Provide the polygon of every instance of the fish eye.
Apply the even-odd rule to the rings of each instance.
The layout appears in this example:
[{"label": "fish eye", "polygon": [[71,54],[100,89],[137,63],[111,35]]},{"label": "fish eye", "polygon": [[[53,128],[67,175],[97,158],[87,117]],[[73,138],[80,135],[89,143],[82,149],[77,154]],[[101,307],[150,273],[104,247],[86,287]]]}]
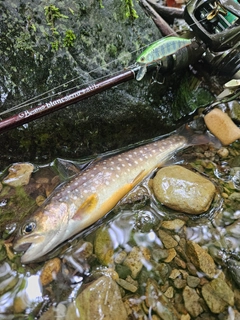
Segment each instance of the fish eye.
[{"label": "fish eye", "polygon": [[23,226],[22,231],[23,235],[25,235],[31,233],[36,227],[36,223],[34,222],[29,222]]},{"label": "fish eye", "polygon": [[145,57],[141,57],[141,61],[144,61],[145,59]]}]

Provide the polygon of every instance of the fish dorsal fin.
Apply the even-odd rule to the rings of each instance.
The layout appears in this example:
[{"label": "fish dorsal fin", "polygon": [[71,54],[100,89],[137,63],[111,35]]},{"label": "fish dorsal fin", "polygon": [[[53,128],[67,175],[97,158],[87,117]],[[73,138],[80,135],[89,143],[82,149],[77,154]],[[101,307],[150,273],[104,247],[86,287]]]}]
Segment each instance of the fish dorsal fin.
[{"label": "fish dorsal fin", "polygon": [[96,206],[98,202],[98,196],[96,194],[92,194],[84,201],[74,214],[73,219],[77,220],[81,220],[83,215],[83,214],[87,214],[91,213],[92,210],[95,209]]}]

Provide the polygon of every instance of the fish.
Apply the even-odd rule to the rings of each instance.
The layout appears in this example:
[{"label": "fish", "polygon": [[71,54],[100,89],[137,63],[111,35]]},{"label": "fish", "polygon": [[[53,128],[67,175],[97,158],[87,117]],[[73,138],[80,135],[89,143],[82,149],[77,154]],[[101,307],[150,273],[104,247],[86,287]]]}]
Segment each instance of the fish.
[{"label": "fish", "polygon": [[40,258],[58,246],[58,245],[79,233],[103,217],[114,208],[121,199],[126,195],[155,169],[163,165],[163,163],[177,152],[193,144],[197,144],[208,143],[211,139],[205,136],[197,134],[189,134],[189,128],[185,127],[168,135],[124,152],[101,158],[91,163],[85,168],[59,187],[58,186],[45,201],[22,226],[19,230],[13,245],[14,250],[18,252],[24,251],[20,261],[25,264]]},{"label": "fish", "polygon": [[136,61],[138,65],[140,65],[136,78],[137,81],[139,81],[143,78],[147,71],[147,66],[149,65],[157,62],[164,58],[164,57],[169,56],[175,53],[182,48],[186,47],[192,43],[191,39],[186,39],[178,37],[170,36],[172,37],[169,36],[156,41],[144,50],[138,57]]}]

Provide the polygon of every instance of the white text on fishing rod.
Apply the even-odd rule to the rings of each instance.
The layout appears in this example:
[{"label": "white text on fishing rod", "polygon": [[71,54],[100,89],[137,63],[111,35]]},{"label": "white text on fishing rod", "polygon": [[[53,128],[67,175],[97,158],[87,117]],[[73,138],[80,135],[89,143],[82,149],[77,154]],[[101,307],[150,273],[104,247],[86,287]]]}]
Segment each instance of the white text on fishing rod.
[{"label": "white text on fishing rod", "polygon": [[58,105],[64,104],[65,102],[69,102],[72,100],[94,90],[98,89],[100,86],[97,84],[93,84],[84,89],[81,90],[66,96],[44,104],[38,107],[32,109],[26,110],[18,114],[18,117],[22,119],[22,118],[26,118],[31,116],[45,111]]}]

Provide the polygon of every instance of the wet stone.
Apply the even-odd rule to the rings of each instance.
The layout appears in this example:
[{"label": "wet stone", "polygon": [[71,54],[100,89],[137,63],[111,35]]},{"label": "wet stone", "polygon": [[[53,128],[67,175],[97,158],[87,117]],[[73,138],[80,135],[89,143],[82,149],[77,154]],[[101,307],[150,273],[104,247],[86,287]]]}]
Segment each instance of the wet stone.
[{"label": "wet stone", "polygon": [[112,241],[107,228],[100,228],[96,233],[96,235],[94,243],[94,251],[100,263],[106,266],[113,264],[113,255],[114,251]]},{"label": "wet stone", "polygon": [[227,306],[233,306],[234,304],[234,294],[233,292],[226,283],[226,282],[218,278],[217,278],[206,284],[202,287],[202,293],[203,297],[209,308],[213,313],[220,313],[224,311]]},{"label": "wet stone", "polygon": [[147,307],[152,308],[152,309],[156,314],[160,316],[160,319],[169,320],[175,320],[179,319],[179,315],[177,311],[173,306],[172,304],[164,294],[158,289],[158,285],[157,284],[154,280],[150,279],[148,279],[146,289],[145,296],[146,294],[146,303]]},{"label": "wet stone", "polygon": [[194,288],[198,286],[200,282],[200,279],[197,277],[192,276],[188,275],[187,278],[187,283],[189,287]]},{"label": "wet stone", "polygon": [[185,306],[187,310],[192,317],[196,317],[202,313],[203,311],[203,309],[200,303],[200,298],[196,291],[193,289],[187,286],[186,286],[183,291],[183,297]]},{"label": "wet stone", "polygon": [[30,179],[30,177],[33,171],[34,167],[32,164],[28,163],[14,163],[8,170],[9,172],[7,176],[3,179],[3,183],[13,187],[23,186],[28,184]]},{"label": "wet stone", "polygon": [[163,243],[165,248],[168,249],[176,247],[178,244],[178,242],[170,235],[166,232],[162,230],[158,230],[160,231],[158,233],[160,238]]},{"label": "wet stone", "polygon": [[186,281],[186,280],[180,278],[176,278],[174,281],[174,287],[178,289],[181,289],[185,287],[187,282]]},{"label": "wet stone", "polygon": [[57,275],[61,268],[61,261],[59,258],[55,258],[46,262],[42,270],[40,277],[41,284],[44,286],[50,283],[54,280],[55,280]]},{"label": "wet stone", "polygon": [[117,253],[114,258],[114,262],[117,264],[119,264],[123,263],[124,259],[126,258],[127,254],[125,251],[120,251],[122,252]]},{"label": "wet stone", "polygon": [[173,269],[171,272],[170,276],[168,277],[171,279],[175,279],[182,273],[177,269]]},{"label": "wet stone", "polygon": [[196,268],[200,269],[203,272],[209,277],[212,278],[216,275],[217,272],[215,264],[213,258],[208,254],[209,253],[196,243],[191,241],[187,241],[187,250],[189,258]]},{"label": "wet stone", "polygon": [[164,293],[165,296],[170,299],[173,298],[174,294],[174,288],[172,286],[168,287],[168,288]]},{"label": "wet stone", "polygon": [[133,279],[135,279],[141,270],[143,266],[142,259],[143,259],[143,255],[141,251],[137,246],[133,247],[130,253],[129,253],[124,261],[123,265],[127,266],[131,271],[131,276],[132,274]]},{"label": "wet stone", "polygon": [[185,221],[179,219],[175,219],[173,220],[164,221],[161,223],[161,227],[165,228],[165,229],[178,231],[180,229],[185,225]]},{"label": "wet stone", "polygon": [[213,183],[207,179],[197,174],[178,165],[166,167],[158,171],[156,175],[153,180],[153,189],[156,197],[160,202],[169,207],[177,211],[180,211],[191,214],[200,214],[208,210],[215,194],[215,187]]},{"label": "wet stone", "polygon": [[118,319],[125,320],[128,318],[126,310],[123,302],[121,296],[119,288],[115,281],[111,277],[107,276],[103,276],[91,283],[77,296],[75,303],[69,306],[65,320],[76,320],[80,319],[78,315],[81,315],[81,319],[101,319],[104,314],[104,320],[113,320]]},{"label": "wet stone", "polygon": [[131,292],[136,292],[138,288],[139,287],[123,279],[118,279],[117,282],[120,286],[126,290],[127,290]]},{"label": "wet stone", "polygon": [[165,262],[169,263],[176,257],[176,253],[177,254],[175,249],[173,248],[169,249],[168,250],[168,257],[164,260]]},{"label": "wet stone", "polygon": [[163,249],[159,248],[157,249],[153,249],[152,254],[152,256],[155,261],[159,261],[163,260],[167,258],[169,254],[167,249]]},{"label": "wet stone", "polygon": [[118,274],[120,278],[124,279],[129,275],[131,274],[131,271],[129,267],[128,266],[120,265],[116,265],[115,269]]}]

